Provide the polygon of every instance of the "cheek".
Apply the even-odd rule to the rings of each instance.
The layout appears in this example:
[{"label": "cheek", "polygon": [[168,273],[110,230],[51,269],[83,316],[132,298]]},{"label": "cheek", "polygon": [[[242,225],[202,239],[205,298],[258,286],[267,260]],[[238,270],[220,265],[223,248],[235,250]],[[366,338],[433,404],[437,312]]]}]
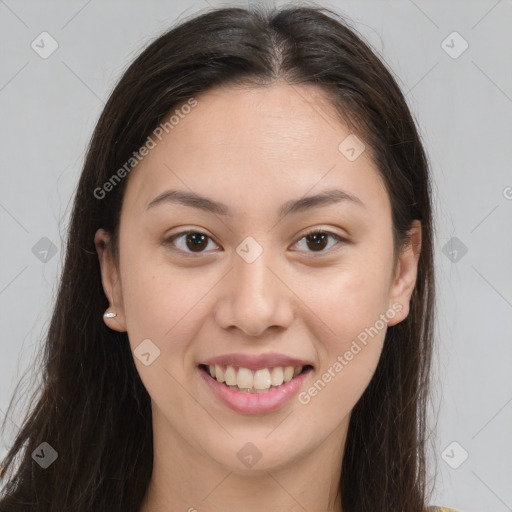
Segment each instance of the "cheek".
[{"label": "cheek", "polygon": [[[196,331],[201,325],[201,315],[205,314],[201,299],[206,291],[201,285],[208,286],[208,277],[197,283],[185,271],[171,270],[170,265],[158,261],[158,255],[146,253],[142,248],[125,256],[121,263],[121,269],[124,307],[127,331],[137,370],[144,385],[153,399],[160,404],[165,403],[184,411],[188,395],[179,392],[177,382],[183,382],[185,377],[187,354],[190,343],[196,336]],[[137,355],[147,352],[148,346],[151,359],[148,365]]]},{"label": "cheek", "polygon": [[318,280],[314,293],[309,293],[307,303],[330,328],[339,343],[355,337],[366,328],[370,327],[379,319],[379,315],[387,311],[389,299],[389,276],[391,271],[392,257],[385,258],[377,257],[377,250],[373,255],[357,254],[352,255],[338,268],[334,268]]},{"label": "cheek", "polygon": [[[193,310],[202,295],[201,290],[191,284],[190,276],[184,271],[172,270],[170,265],[163,260],[160,250],[151,251],[144,247],[139,248],[135,245],[134,250],[125,252],[121,262],[121,270],[124,310],[130,339],[149,338],[155,341],[159,347],[164,348],[163,340],[170,337],[180,339],[176,334],[181,325],[185,323],[187,313]],[[177,344],[172,345],[177,348]]]},{"label": "cheek", "polygon": [[307,304],[317,317],[315,322],[327,325],[329,330],[322,329],[320,348],[321,372],[330,371],[324,379],[333,383],[330,387],[333,394],[332,399],[337,399],[334,395],[339,392],[350,403],[361,395],[371,378],[379,360],[387,328],[387,321],[394,317],[394,312],[389,309],[389,277],[392,265],[392,246],[387,244],[383,239],[380,248],[352,253],[338,269],[333,269],[321,279],[315,293],[309,295]]},{"label": "cheek", "polygon": [[390,318],[386,293],[382,293],[388,282],[386,276],[373,272],[348,272],[332,281],[326,293],[317,296],[314,303],[308,303],[312,310],[318,313],[319,319],[329,327],[329,332],[322,328],[323,335],[318,346],[320,367],[312,383],[299,398],[300,403],[308,406],[312,417],[322,417],[326,424],[334,424],[351,411],[367,387],[374,373],[380,358],[387,328],[386,319]]}]

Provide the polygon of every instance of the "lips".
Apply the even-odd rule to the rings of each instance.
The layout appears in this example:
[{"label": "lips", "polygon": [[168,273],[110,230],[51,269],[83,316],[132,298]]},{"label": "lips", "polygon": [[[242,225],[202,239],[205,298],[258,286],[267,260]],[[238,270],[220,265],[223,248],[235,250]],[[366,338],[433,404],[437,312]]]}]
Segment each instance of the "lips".
[{"label": "lips", "polygon": [[255,371],[242,367],[236,367],[230,366],[222,367],[218,365],[206,367],[200,364],[200,368],[209,373],[211,377],[220,382],[235,390],[244,390],[248,392],[264,392],[270,389],[274,389],[291,380],[299,375],[305,370],[313,368],[309,366],[292,367],[294,366],[267,368],[259,369]]},{"label": "lips", "polygon": [[313,370],[311,365],[306,366],[300,374],[274,388],[262,390],[240,390],[234,389],[234,386],[227,386],[225,382],[220,382],[210,375],[205,366],[201,364],[198,367],[198,373],[202,380],[206,385],[206,389],[214,395],[220,402],[238,413],[253,414],[260,414],[273,412],[279,409],[291,401],[304,385],[305,380],[309,378]]},{"label": "lips", "polygon": [[231,353],[207,359],[199,363],[206,366],[213,366],[218,365],[223,367],[226,366],[241,367],[253,370],[257,370],[265,368],[284,367],[291,366],[295,367],[306,366],[315,366],[309,361],[276,353],[272,353],[256,355],[252,355],[239,353]]},{"label": "lips", "polygon": [[271,353],[255,355],[236,353],[230,353],[203,360],[197,364],[200,376],[207,387],[219,401],[233,410],[240,413],[257,414],[272,412],[280,408],[297,394],[314,369],[314,365],[310,361],[277,353]]}]

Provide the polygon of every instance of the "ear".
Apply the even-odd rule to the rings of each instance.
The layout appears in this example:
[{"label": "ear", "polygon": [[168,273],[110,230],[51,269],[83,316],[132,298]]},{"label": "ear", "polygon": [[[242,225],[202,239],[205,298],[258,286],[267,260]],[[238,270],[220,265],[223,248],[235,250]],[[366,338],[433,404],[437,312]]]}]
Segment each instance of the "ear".
[{"label": "ear", "polygon": [[95,234],[94,241],[98,255],[101,272],[102,285],[105,294],[110,304],[108,312],[114,312],[118,315],[112,318],[104,318],[106,325],[112,329],[121,332],[126,332],[126,323],[122,295],[122,290],[118,272],[112,255],[110,234],[100,227]]},{"label": "ear", "polygon": [[418,263],[421,251],[421,222],[418,220],[414,220],[408,233],[409,239],[402,249],[399,257],[390,291],[389,307],[394,309],[397,313],[393,318],[388,321],[388,326],[396,325],[408,316],[410,307],[410,300],[416,283]]}]

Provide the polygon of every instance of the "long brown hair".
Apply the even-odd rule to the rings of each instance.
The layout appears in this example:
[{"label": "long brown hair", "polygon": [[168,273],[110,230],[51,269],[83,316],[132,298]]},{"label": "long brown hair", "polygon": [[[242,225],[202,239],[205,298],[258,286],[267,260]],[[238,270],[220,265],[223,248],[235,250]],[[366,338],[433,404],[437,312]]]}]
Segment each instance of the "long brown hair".
[{"label": "long brown hair", "polygon": [[[410,313],[404,321],[388,329],[381,357],[371,382],[352,411],[339,485],[344,512],[421,512],[426,508],[426,424],[434,325],[433,234],[429,166],[418,132],[405,100],[393,76],[371,48],[339,14],[321,7],[289,6],[278,8],[217,8],[196,15],[158,37],[130,65],[111,94],[94,130],[78,185],[70,221],[64,265],[52,317],[43,348],[42,383],[3,463],[5,496],[0,501],[0,512],[34,511],[43,512],[138,512],[152,474],[153,453],[150,398],[139,377],[126,334],[107,329],[101,316],[109,304],[103,290],[93,235],[101,226],[111,233],[116,247],[123,192],[129,176],[118,182],[103,200],[94,195],[142,146],[152,131],[181,103],[217,85],[241,84],[253,87],[269,85],[281,79],[290,84],[315,84],[328,94],[341,119],[367,144],[386,186],[391,201],[395,255],[407,240],[407,231],[415,218],[422,222],[422,243],[416,286],[412,296]],[[31,456],[44,441],[58,452],[58,460],[45,470]]]}]

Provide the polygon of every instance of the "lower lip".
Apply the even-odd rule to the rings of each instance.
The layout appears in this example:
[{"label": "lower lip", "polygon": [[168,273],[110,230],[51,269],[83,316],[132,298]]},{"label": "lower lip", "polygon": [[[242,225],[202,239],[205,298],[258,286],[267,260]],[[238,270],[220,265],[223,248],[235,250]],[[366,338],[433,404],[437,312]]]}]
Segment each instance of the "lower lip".
[{"label": "lower lip", "polygon": [[219,400],[232,409],[241,413],[256,414],[274,411],[278,409],[286,402],[295,396],[301,387],[304,381],[312,370],[311,366],[298,376],[276,388],[264,393],[249,393],[233,390],[210,376],[206,370],[199,368],[201,376]]}]

